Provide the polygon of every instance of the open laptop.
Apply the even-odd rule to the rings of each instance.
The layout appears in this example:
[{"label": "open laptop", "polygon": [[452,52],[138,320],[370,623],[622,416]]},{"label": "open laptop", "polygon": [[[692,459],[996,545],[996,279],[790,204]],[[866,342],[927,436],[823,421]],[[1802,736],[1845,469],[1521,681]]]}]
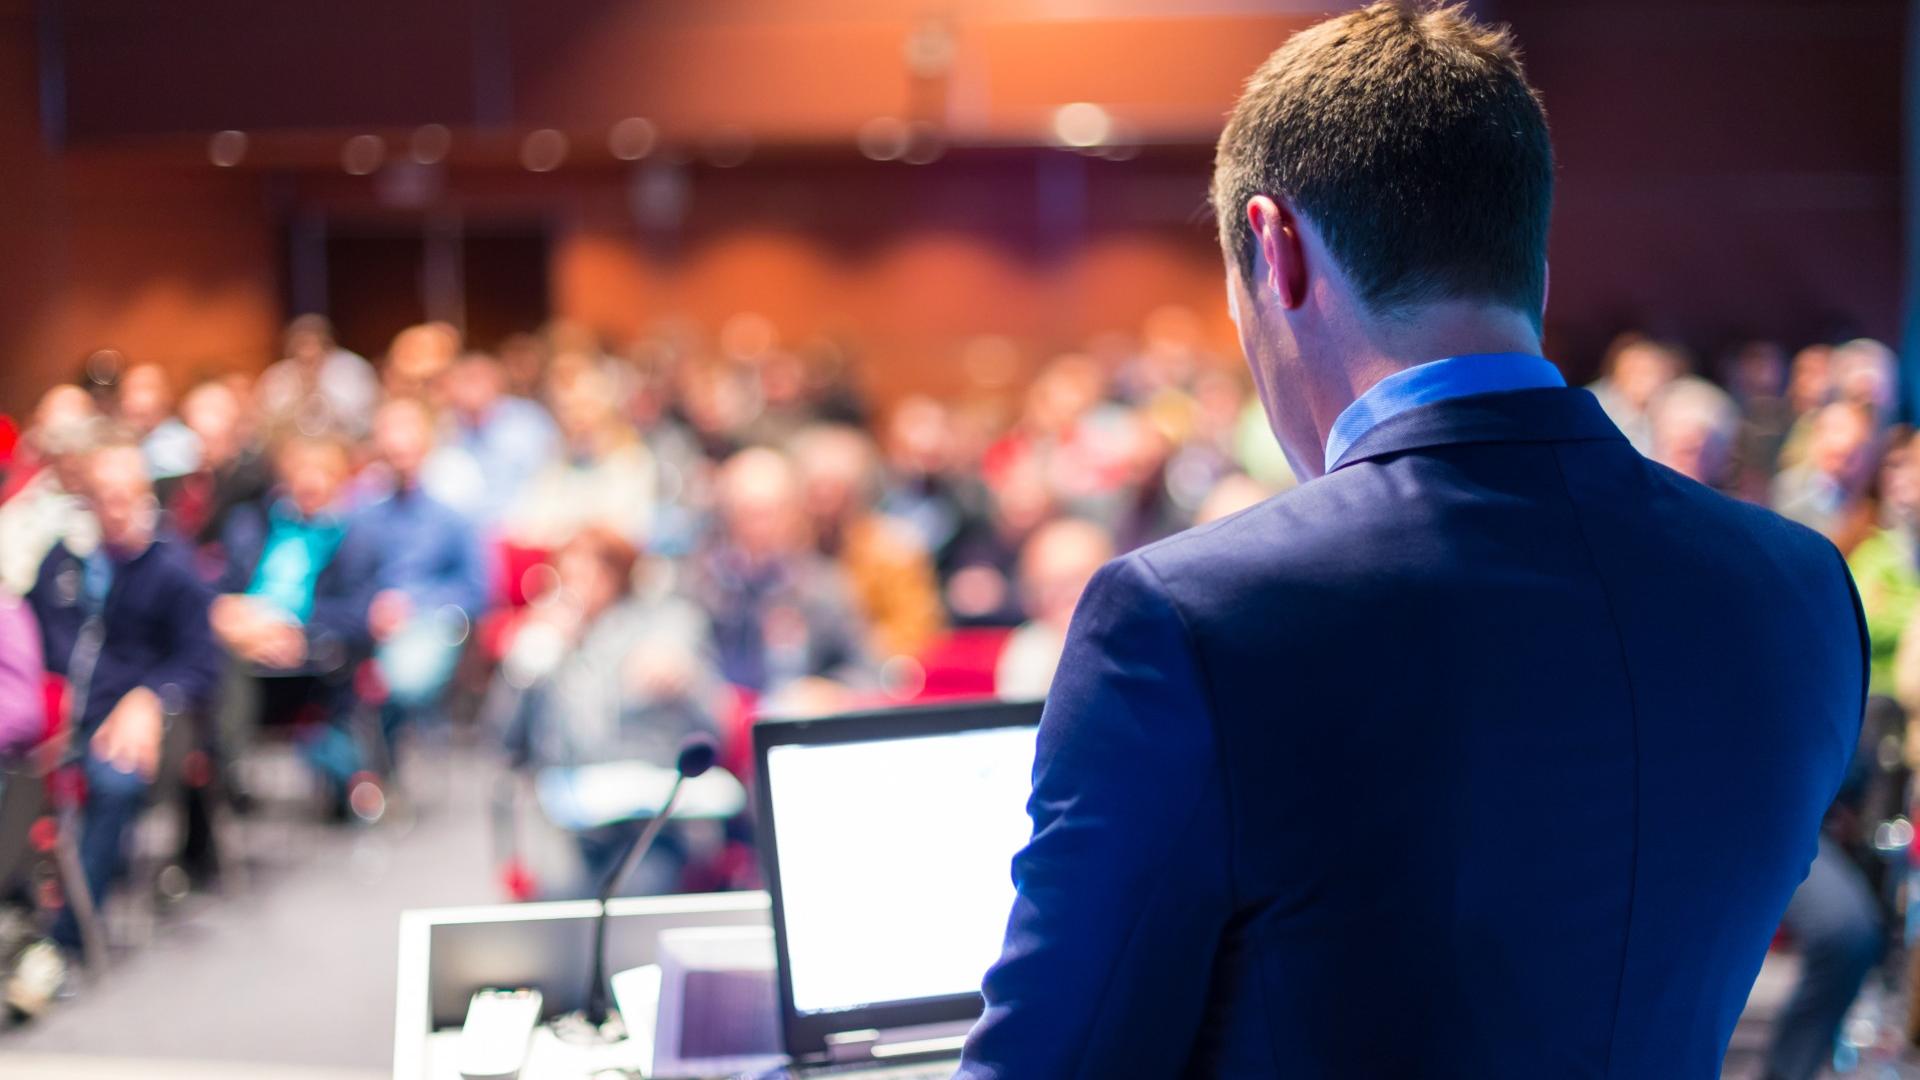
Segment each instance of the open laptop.
[{"label": "open laptop", "polygon": [[765,720],[753,728],[758,771],[756,807],[774,930],[783,1040],[796,1076],[850,1075],[876,1079],[950,1075],[966,1032],[983,1010],[980,980],[999,954],[1014,894],[1009,863],[1031,834],[1026,812],[1041,704],[987,702],[889,710],[792,721]]}]

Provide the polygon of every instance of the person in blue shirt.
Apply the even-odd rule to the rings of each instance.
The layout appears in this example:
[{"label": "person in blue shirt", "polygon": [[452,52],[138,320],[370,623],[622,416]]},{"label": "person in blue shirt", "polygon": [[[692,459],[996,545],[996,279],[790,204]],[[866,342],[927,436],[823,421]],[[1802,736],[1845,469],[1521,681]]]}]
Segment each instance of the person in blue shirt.
[{"label": "person in blue shirt", "polygon": [[465,514],[490,533],[497,528],[504,513],[515,504],[529,481],[559,453],[561,436],[551,416],[536,402],[506,393],[506,373],[497,359],[480,353],[468,353],[453,364],[442,377],[440,387],[448,407],[442,418],[441,439],[423,466],[419,483],[439,500]]},{"label": "person in blue shirt", "polygon": [[428,407],[416,398],[393,398],[375,413],[372,435],[374,447],[387,472],[388,492],[356,513],[354,523],[378,553],[376,588],[368,609],[368,628],[387,695],[383,710],[390,738],[408,718],[437,706],[454,671],[472,624],[486,608],[489,591],[488,571],[476,524],[422,490],[420,474],[434,447],[434,419]]},{"label": "person in blue shirt", "polygon": [[304,734],[308,761],[329,781],[341,810],[350,778],[362,766],[350,732],[354,672],[372,651],[367,615],[378,583],[379,552],[366,530],[355,527],[341,502],[350,461],[344,444],[323,436],[295,435],[281,442],[274,456],[279,485],[266,503],[234,507],[221,538],[227,561],[211,611],[213,629],[245,677],[232,681],[223,732],[241,738],[254,724],[302,716],[315,706],[325,722]]},{"label": "person in blue shirt", "polygon": [[[28,600],[39,622],[47,667],[68,681],[72,745],[78,750],[87,781],[79,855],[88,889],[97,902],[124,868],[127,841],[155,778],[165,727],[206,704],[219,681],[220,657],[209,626],[210,593],[199,580],[184,544],[156,531],[158,506],[141,446],[130,439],[106,442],[88,456],[86,498],[100,525],[100,544],[82,553],[61,543],[46,556]],[[71,949],[80,946],[77,924],[68,912],[55,924],[54,940]]]}]

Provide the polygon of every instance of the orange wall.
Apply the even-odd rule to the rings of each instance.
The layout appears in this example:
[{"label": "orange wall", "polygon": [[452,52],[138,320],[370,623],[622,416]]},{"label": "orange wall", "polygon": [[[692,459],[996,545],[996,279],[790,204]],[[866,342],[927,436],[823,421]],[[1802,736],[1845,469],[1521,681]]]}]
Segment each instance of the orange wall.
[{"label": "orange wall", "polygon": [[790,344],[823,333],[853,346],[869,387],[884,398],[912,388],[955,393],[967,385],[957,358],[970,339],[987,333],[1011,338],[1029,367],[1107,331],[1137,332],[1148,313],[1171,303],[1191,308],[1215,347],[1231,356],[1234,342],[1210,215],[1202,214],[1206,169],[1198,152],[1161,152],[1119,164],[1056,151],[958,154],[923,168],[836,158],[757,162],[738,169],[696,169],[690,174],[686,215],[666,237],[635,226],[619,184],[576,192],[553,245],[552,303],[557,313],[586,322],[614,340],[629,339],[668,315],[685,315],[711,333],[734,314],[748,310],[770,319]]},{"label": "orange wall", "polygon": [[139,153],[97,150],[56,156],[40,139],[32,22],[27,13],[10,7],[0,14],[0,173],[0,237],[7,254],[0,262],[0,412],[22,413],[48,384],[76,374],[85,355],[102,346],[117,347],[132,359],[162,362],[186,377],[200,372],[258,365],[271,356],[280,320],[275,232],[259,179],[154,161]]},{"label": "orange wall", "polygon": [[1082,347],[1091,336],[1108,331],[1137,332],[1149,312],[1173,302],[1193,309],[1219,349],[1231,351],[1233,339],[1225,308],[1219,255],[1192,238],[1150,229],[1119,230],[1092,239],[1059,263],[1039,262],[987,236],[949,229],[909,230],[874,248],[840,254],[804,234],[772,227],[744,227],[714,238],[670,265],[616,231],[588,227],[572,231],[557,245],[554,260],[554,304],[558,312],[587,323],[614,340],[629,339],[669,315],[685,315],[711,333],[737,312],[754,312],[771,320],[785,341],[796,343],[818,334],[841,336],[855,348],[865,384],[883,400],[914,389],[954,395],[970,388],[958,359],[966,341],[981,334],[1005,335],[1016,344],[1028,369],[1057,352]]}]

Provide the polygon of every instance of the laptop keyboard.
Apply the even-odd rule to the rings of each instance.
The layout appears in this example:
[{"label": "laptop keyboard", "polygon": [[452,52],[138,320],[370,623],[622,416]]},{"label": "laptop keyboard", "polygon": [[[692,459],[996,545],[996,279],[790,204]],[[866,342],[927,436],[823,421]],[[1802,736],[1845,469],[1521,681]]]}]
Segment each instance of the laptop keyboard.
[{"label": "laptop keyboard", "polygon": [[831,1078],[837,1080],[843,1077],[851,1077],[860,1080],[950,1080],[958,1063],[957,1058],[938,1062],[924,1062],[887,1066],[855,1066],[845,1071],[836,1069],[808,1073],[809,1077]]}]

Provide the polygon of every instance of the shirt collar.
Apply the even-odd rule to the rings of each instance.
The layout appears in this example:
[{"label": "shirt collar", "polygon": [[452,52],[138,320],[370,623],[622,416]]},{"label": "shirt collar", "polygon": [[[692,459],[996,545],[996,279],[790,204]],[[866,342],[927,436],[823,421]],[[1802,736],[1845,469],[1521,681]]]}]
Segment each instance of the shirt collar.
[{"label": "shirt collar", "polygon": [[1345,452],[1363,436],[1384,421],[1414,408],[1466,396],[1525,390],[1564,387],[1567,383],[1557,367],[1542,357],[1521,353],[1486,353],[1455,356],[1413,366],[1387,376],[1365,391],[1337,417],[1328,435],[1324,464],[1330,473]]}]

